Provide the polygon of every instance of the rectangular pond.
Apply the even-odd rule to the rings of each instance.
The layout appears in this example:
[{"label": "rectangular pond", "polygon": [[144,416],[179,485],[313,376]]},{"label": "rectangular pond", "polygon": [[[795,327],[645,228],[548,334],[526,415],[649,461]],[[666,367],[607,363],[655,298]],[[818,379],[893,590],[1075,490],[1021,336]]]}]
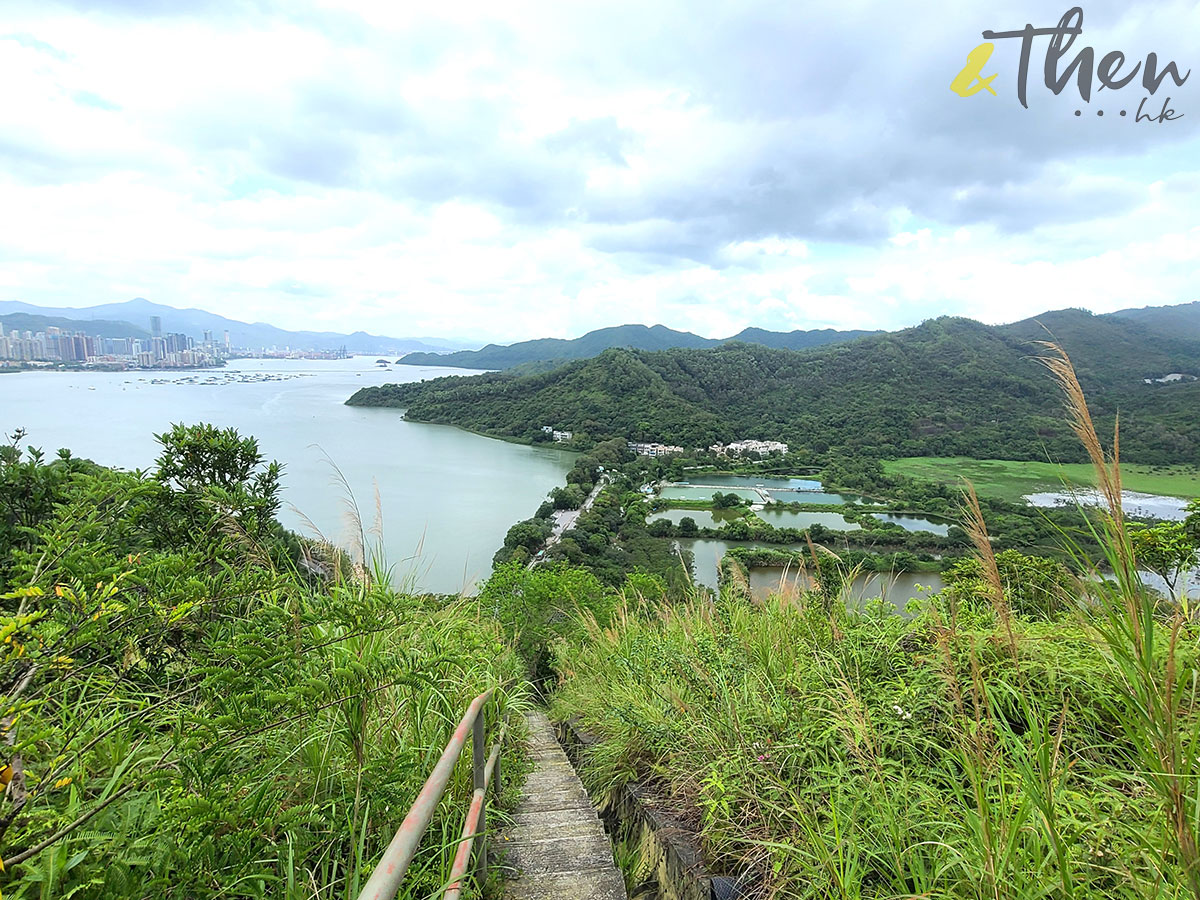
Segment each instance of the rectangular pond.
[{"label": "rectangular pond", "polygon": [[944,536],[948,536],[949,523],[925,517],[887,513],[873,513],[873,517],[883,522],[898,525],[908,531],[916,532],[925,531]]},{"label": "rectangular pond", "polygon": [[726,522],[741,518],[743,510],[703,509],[698,510],[678,509],[669,509],[654,513],[647,517],[647,522],[666,520],[678,525],[685,518],[692,518],[698,527],[718,528]]},{"label": "rectangular pond", "polygon": [[[941,573],[867,573],[859,574],[850,593],[850,598],[867,599],[881,596],[902,610],[905,603],[913,597],[941,590],[946,585]],[[716,590],[719,560],[734,546],[763,546],[745,542],[730,542],[712,539],[676,539],[680,548],[694,555],[695,582]],[[774,567],[755,567],[750,569],[750,585],[752,596],[760,598],[784,588],[797,589],[803,576],[796,568]],[[773,549],[807,550],[803,545],[783,546],[774,544]],[[918,590],[918,585],[932,589],[924,592]]]},{"label": "rectangular pond", "polygon": [[[945,583],[941,573],[886,573],[869,572],[860,574],[847,591],[847,602],[859,608],[869,600],[881,599],[890,604],[899,612],[903,612],[909,600],[930,595],[944,589]],[[763,600],[773,595],[794,595],[808,589],[812,583],[808,575],[794,568],[780,567],[756,567],[749,570],[749,583],[752,598]]]},{"label": "rectangular pond", "polygon": [[861,530],[861,526],[847,519],[840,513],[832,512],[807,511],[769,506],[756,513],[764,521],[776,527],[806,528],[816,524],[828,528],[841,531],[850,531]]},{"label": "rectangular pond", "polygon": [[851,504],[861,502],[862,498],[854,494],[831,493],[823,491],[821,481],[787,477],[698,474],[690,480],[664,485],[661,494],[665,499],[709,500],[714,492],[734,493],[753,502],[761,502],[763,492],[772,501],[784,503],[809,503],[829,505]]},{"label": "rectangular pond", "polygon": [[763,487],[769,490],[790,491],[822,491],[822,483],[816,480],[774,476],[749,476],[726,474],[698,474],[690,479],[690,483],[718,486],[735,487]]},{"label": "rectangular pond", "polygon": [[711,501],[714,493],[733,493],[742,499],[757,503],[763,502],[760,493],[752,488],[741,488],[721,486],[702,486],[675,484],[669,484],[662,488],[660,496],[665,499],[692,501]]},{"label": "rectangular pond", "polygon": [[847,505],[861,502],[861,496],[850,494],[829,493],[821,491],[797,491],[793,490],[785,491],[781,490],[767,489],[767,493],[773,501],[780,503],[807,503],[827,505]]}]

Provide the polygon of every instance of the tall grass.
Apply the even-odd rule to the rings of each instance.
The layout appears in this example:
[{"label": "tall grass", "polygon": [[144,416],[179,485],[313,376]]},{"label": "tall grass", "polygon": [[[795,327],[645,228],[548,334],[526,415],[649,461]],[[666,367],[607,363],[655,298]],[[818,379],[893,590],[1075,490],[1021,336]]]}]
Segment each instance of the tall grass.
[{"label": "tall grass", "polygon": [[[146,499],[162,500],[140,476],[101,470],[80,472],[13,558],[14,592],[0,587],[0,624],[9,639],[0,645],[0,700],[5,763],[15,759],[23,770],[0,804],[0,887],[5,898],[136,897],[354,899],[430,771],[472,698],[487,688],[506,684],[486,711],[490,735],[499,717],[528,703],[524,666],[499,628],[466,599],[418,596],[397,589],[382,550],[382,515],[376,502],[375,526],[365,527],[351,495],[348,511],[354,537],[344,549],[320,539],[304,544],[308,565],[294,563],[277,533],[225,520],[186,544],[164,543],[157,528],[145,529]],[[470,751],[465,752],[399,896],[405,900],[436,896],[445,885],[472,789]],[[506,801],[513,801],[520,752],[506,758]],[[519,747],[523,720],[517,715],[510,730],[510,750]]]},{"label": "tall grass", "polygon": [[912,605],[910,620],[890,614],[880,605],[849,609],[830,585],[845,584],[852,572],[832,572],[833,559],[812,550],[817,591],[786,590],[758,605],[732,589],[716,602],[622,608],[606,628],[588,620],[584,637],[555,644],[555,715],[576,717],[602,739],[588,757],[583,777],[595,791],[635,779],[650,784],[692,822],[715,869],[754,873],[763,897],[946,897],[961,898],[1198,897],[1196,833],[1200,818],[1197,699],[1200,628],[1175,606],[1165,605],[1143,586],[1121,512],[1118,434],[1106,451],[1093,429],[1082,391],[1065,355],[1051,346],[1045,362],[1064,389],[1067,416],[1093,461],[1108,510],[1088,512],[1090,534],[1104,549],[1104,559],[1088,560],[1071,534],[1062,536],[1081,574],[1108,568],[1116,577],[1038,613],[1011,602],[976,496],[966,486],[962,514],[983,574],[978,588],[953,587]]},{"label": "tall grass", "polygon": [[[1165,871],[1179,871],[1193,897],[1200,898],[1200,850],[1197,846],[1197,831],[1200,826],[1200,719],[1196,715],[1197,671],[1195,667],[1196,635],[1184,606],[1162,606],[1156,595],[1143,584],[1123,513],[1119,453],[1119,419],[1114,428],[1111,450],[1105,452],[1088,410],[1084,394],[1066,352],[1054,344],[1044,344],[1047,354],[1041,359],[1064,391],[1069,422],[1087,451],[1095,471],[1098,487],[1106,502],[1106,511],[1092,520],[1092,535],[1104,550],[1106,567],[1116,576],[1109,582],[1092,568],[1096,583],[1093,595],[1098,613],[1094,624],[1105,645],[1108,666],[1123,688],[1121,705],[1114,709],[1133,748],[1129,759],[1154,790],[1162,806],[1167,846],[1154,848]],[[1064,542],[1081,565],[1088,562],[1070,537]]]}]

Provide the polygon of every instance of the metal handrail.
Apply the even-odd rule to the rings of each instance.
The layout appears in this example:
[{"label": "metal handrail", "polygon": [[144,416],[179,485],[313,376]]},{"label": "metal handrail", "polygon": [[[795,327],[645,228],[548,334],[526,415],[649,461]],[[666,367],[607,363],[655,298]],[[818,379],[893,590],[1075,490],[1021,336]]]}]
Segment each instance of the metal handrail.
[{"label": "metal handrail", "polygon": [[484,717],[479,714],[494,691],[494,687],[474,698],[406,816],[359,895],[357,900],[393,900],[446,787],[465,744],[468,731],[472,734],[472,762],[474,792],[451,872],[451,880],[444,896],[445,900],[456,900],[460,896],[462,879],[468,868],[475,837],[481,837],[479,850],[476,856],[475,877],[481,885],[487,875],[486,829],[486,791],[494,777],[498,792],[500,788],[499,754],[507,726],[502,727],[499,738],[485,764]]}]

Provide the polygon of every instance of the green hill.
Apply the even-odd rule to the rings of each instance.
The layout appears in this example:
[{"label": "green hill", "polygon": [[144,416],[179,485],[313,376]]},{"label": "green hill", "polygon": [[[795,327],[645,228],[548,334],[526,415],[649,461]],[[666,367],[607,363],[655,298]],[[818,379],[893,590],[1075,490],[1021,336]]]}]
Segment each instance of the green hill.
[{"label": "green hill", "polygon": [[879,331],[855,330],[841,331],[830,329],[808,330],[796,330],[789,332],[775,332],[753,327],[748,327],[731,338],[717,343],[726,343],[737,342],[759,344],[778,349],[798,350],[851,340],[882,333]]},{"label": "green hill", "polygon": [[1173,337],[1200,340],[1200,300],[1189,303],[1171,306],[1121,310],[1110,315],[1125,322],[1137,323],[1154,332]]},{"label": "green hill", "polygon": [[[1081,309],[1058,310],[1019,322],[998,327],[998,333],[1031,344],[1038,341],[1055,340],[1067,347],[1081,379],[1095,387],[1112,388],[1173,372],[1195,372],[1200,363],[1196,353],[1200,342],[1200,304],[1097,315]],[[1172,321],[1184,326],[1193,317],[1197,326],[1190,332],[1186,327],[1171,328]],[[1129,317],[1126,312],[1153,313],[1145,316]]]},{"label": "green hill", "polygon": [[[798,352],[742,343],[654,352],[615,349],[538,374],[521,376],[498,373],[361,389],[348,402],[354,405],[402,407],[411,420],[450,424],[508,437],[533,439],[544,424],[596,437],[618,437],[657,440],[692,447],[739,438],[779,439],[820,452],[835,448],[882,457],[943,456],[1072,460],[1079,456],[1078,443],[1062,418],[1060,394],[1033,356],[1045,331],[1031,321],[996,328],[960,318],[939,318],[910,329]],[[1081,378],[1102,424],[1107,428],[1120,409],[1122,454],[1133,462],[1200,462],[1200,384],[1145,385],[1145,373],[1165,370],[1200,372],[1200,342],[1168,341],[1108,318],[1069,310],[1042,316],[1069,352],[1079,357]]]},{"label": "green hill", "polygon": [[146,339],[150,337],[149,332],[126,321],[100,319],[80,320],[61,317],[17,312],[0,315],[0,324],[3,324],[5,334],[14,331],[26,331],[35,332],[44,331],[49,327],[56,327],[68,333],[82,332],[92,336],[111,338],[123,338],[127,337]]},{"label": "green hill", "polygon": [[570,360],[594,357],[606,350],[616,348],[655,350],[714,347],[729,342],[746,342],[787,349],[799,349],[852,339],[878,332],[821,330],[782,332],[773,332],[757,328],[748,328],[731,338],[722,340],[705,338],[691,333],[672,330],[661,325],[630,324],[594,330],[576,339],[537,339],[506,346],[490,344],[479,350],[468,350],[447,354],[412,352],[401,359],[402,364],[501,370],[520,367],[525,371],[546,369]]}]

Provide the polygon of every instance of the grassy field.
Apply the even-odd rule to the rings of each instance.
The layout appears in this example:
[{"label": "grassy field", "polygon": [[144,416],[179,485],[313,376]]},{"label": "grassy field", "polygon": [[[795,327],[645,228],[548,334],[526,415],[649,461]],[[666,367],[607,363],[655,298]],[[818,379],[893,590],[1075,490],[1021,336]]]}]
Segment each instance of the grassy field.
[{"label": "grassy field", "polygon": [[[887,474],[957,484],[963,476],[971,480],[979,493],[1017,502],[1026,494],[1039,491],[1061,489],[1065,480],[1074,485],[1095,486],[1095,473],[1090,465],[1000,460],[983,460],[965,457],[951,458],[915,457],[884,461],[883,466]],[[1125,463],[1121,465],[1122,483],[1125,489],[1143,493],[1190,498],[1200,496],[1200,469],[1190,466],[1153,467]]]}]

